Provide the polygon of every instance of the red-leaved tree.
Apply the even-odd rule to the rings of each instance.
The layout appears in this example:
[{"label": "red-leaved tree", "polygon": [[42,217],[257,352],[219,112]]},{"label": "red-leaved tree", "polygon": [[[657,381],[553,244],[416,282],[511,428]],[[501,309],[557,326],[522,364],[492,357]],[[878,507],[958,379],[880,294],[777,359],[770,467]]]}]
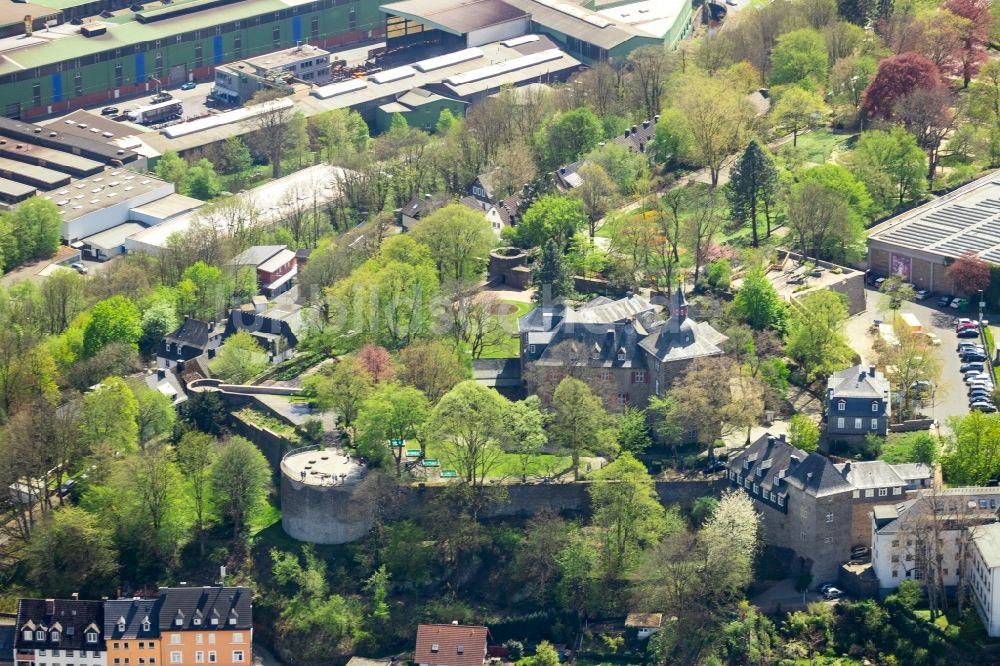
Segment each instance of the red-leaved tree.
[{"label": "red-leaved tree", "polygon": [[989,287],[991,271],[990,265],[972,252],[968,252],[959,257],[946,268],[946,273],[956,291],[966,294],[971,294]]},{"label": "red-leaved tree", "polygon": [[881,61],[876,74],[863,93],[861,106],[868,117],[890,119],[897,101],[902,97],[920,88],[935,88],[942,85],[940,73],[935,64],[922,55],[911,52],[889,57]]},{"label": "red-leaved tree", "polygon": [[960,73],[963,79],[963,87],[968,87],[971,80],[978,72],[980,66],[987,58],[986,48],[992,19],[989,4],[986,0],[947,0],[944,5],[945,9],[956,15],[969,20],[964,26],[961,37],[960,62]]},{"label": "red-leaved tree", "polygon": [[390,353],[384,348],[373,343],[367,343],[360,348],[357,354],[358,361],[370,376],[372,381],[376,383],[387,381],[392,378],[394,374],[394,370]]}]

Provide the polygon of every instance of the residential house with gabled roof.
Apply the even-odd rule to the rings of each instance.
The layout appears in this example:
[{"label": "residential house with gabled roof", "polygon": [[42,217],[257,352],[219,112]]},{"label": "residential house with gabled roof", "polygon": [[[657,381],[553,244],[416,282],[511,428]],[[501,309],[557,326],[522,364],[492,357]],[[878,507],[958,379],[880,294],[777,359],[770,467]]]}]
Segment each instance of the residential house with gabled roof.
[{"label": "residential house with gabled roof", "polygon": [[159,630],[161,637],[161,650],[165,664],[186,666],[200,664],[217,664],[221,666],[243,666],[252,663],[252,609],[250,588],[206,586],[159,588]]},{"label": "residential house with gabled roof", "polygon": [[462,625],[456,623],[452,624],[418,624],[413,663],[418,666],[483,666],[486,657],[488,630],[483,626]]},{"label": "residential house with gabled roof", "polygon": [[871,546],[868,515],[872,507],[890,498],[905,499],[915,485],[931,483],[932,471],[928,466],[923,469],[923,480],[915,469],[906,469],[906,478],[884,461],[836,464],[822,454],[805,452],[789,443],[784,436],[766,434],[727,460],[727,475],[733,485],[742,489],[752,497],[764,523],[767,543],[797,557],[797,564],[810,567],[814,580],[835,580],[841,564],[848,562],[854,546]]},{"label": "residential house with gabled roof", "polygon": [[[655,139],[657,124],[659,120],[659,114],[651,120],[645,120],[640,124],[631,126],[609,141],[610,143],[624,146],[633,152],[645,154],[649,152]],[[568,191],[578,187],[582,184],[582,179],[579,174],[579,170],[587,162],[580,160],[561,167],[554,174],[556,187],[563,191]],[[598,147],[603,147],[606,142],[601,142]]]},{"label": "residential house with gabled roof", "polygon": [[522,376],[536,383],[532,376],[541,373],[557,382],[571,370],[584,370],[584,379],[595,390],[620,405],[633,404],[644,408],[651,395],[661,395],[693,360],[724,354],[720,344],[727,338],[706,322],[698,322],[688,316],[688,304],[680,286],[672,296],[670,317],[664,321],[658,308],[640,296],[634,295],[613,301],[605,297],[598,297],[577,309],[561,304],[538,308],[519,318],[520,352]]},{"label": "residential house with gabled roof", "polygon": [[891,414],[890,383],[882,373],[877,371],[875,366],[858,365],[835,373],[828,379],[827,386],[825,419],[827,439],[835,441],[862,438],[869,433],[885,437],[888,433],[888,427]]},{"label": "residential house with gabled roof", "polygon": [[157,351],[157,367],[163,369],[179,367],[183,369],[185,363],[201,355],[206,355],[209,359],[213,358],[217,349],[222,344],[225,328],[214,322],[207,322],[185,316],[184,321],[176,330],[166,335],[161,342]]},{"label": "residential house with gabled roof", "polygon": [[16,624],[17,632],[14,649],[17,666],[31,666],[44,663],[48,666],[107,666],[104,638],[104,602],[73,599],[20,599],[18,605]]},{"label": "residential house with gabled roof", "polygon": [[423,218],[428,216],[452,202],[450,195],[444,194],[433,194],[427,193],[422,196],[416,196],[399,210],[399,223],[404,231],[409,231]]},{"label": "residential house with gabled roof", "polygon": [[159,620],[160,599],[147,599],[136,598],[104,601],[104,632],[108,666],[159,666],[163,663],[161,655]]},{"label": "residential house with gabled roof", "polygon": [[256,283],[261,294],[267,297],[272,298],[290,289],[298,270],[296,253],[283,245],[269,245],[267,246],[252,246],[232,259],[228,264],[237,270],[246,269],[255,271]]}]

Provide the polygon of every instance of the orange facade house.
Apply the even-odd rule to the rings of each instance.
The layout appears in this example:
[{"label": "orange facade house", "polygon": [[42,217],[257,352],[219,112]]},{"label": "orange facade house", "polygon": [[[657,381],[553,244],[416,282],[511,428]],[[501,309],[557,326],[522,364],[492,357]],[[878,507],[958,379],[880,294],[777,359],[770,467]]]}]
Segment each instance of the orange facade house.
[{"label": "orange facade house", "polygon": [[158,615],[160,599],[134,599],[106,600],[104,611],[104,635],[106,644],[107,666],[158,666],[163,663],[160,648]]},{"label": "orange facade house", "polygon": [[[252,607],[250,589],[243,587],[178,587],[160,589],[158,616],[161,664],[165,666],[192,666],[204,664],[223,666],[248,666],[252,661]],[[138,666],[134,661],[128,666]]]}]

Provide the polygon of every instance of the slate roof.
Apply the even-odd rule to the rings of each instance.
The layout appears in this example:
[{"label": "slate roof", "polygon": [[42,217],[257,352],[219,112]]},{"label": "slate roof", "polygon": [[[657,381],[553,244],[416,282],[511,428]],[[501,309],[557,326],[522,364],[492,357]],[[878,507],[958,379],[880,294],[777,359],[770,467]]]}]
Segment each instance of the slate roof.
[{"label": "slate roof", "polygon": [[419,624],[417,631],[416,644],[413,660],[414,664],[427,664],[433,666],[482,666],[486,652],[488,630],[482,626],[426,624]]},{"label": "slate roof", "polygon": [[473,378],[476,382],[486,386],[504,387],[521,386],[521,367],[519,358],[503,358],[501,359],[476,359],[472,360],[473,372]]},{"label": "slate roof", "polygon": [[417,196],[410,200],[402,209],[402,214],[411,218],[418,219],[435,211],[443,207],[448,204],[449,200],[446,195],[436,195],[426,194],[422,196]]},{"label": "slate roof", "polygon": [[830,393],[831,399],[842,398],[859,398],[884,399],[890,389],[889,383],[881,372],[876,371],[872,374],[871,368],[864,365],[858,365],[851,368],[835,372],[828,380],[827,388]]},{"label": "slate roof", "polygon": [[[104,634],[106,640],[121,639],[154,638],[160,636],[159,619],[159,609],[162,599],[120,599],[106,601],[104,609]],[[124,619],[124,629],[120,631],[119,624]],[[148,621],[149,629],[145,630],[142,625]]]},{"label": "slate roof", "polygon": [[267,246],[253,246],[242,252],[232,259],[228,264],[234,266],[245,266],[247,265],[258,266],[286,248],[286,245],[269,245]]},{"label": "slate roof", "polygon": [[511,226],[515,223],[519,215],[519,211],[522,201],[522,197],[518,192],[497,202],[496,209],[499,216],[504,225]]},{"label": "slate roof", "polygon": [[[19,599],[16,626],[18,630],[14,645],[18,649],[30,650],[47,648],[100,650],[103,631],[104,605],[103,601],[52,599]],[[23,636],[24,627],[46,631],[46,641],[26,641]],[[88,627],[99,634],[99,642],[87,644],[85,637]],[[51,641],[53,628],[59,630],[59,641]]]},{"label": "slate roof", "polygon": [[165,340],[198,348],[206,348],[209,342],[210,335],[213,330],[211,323],[187,317],[180,327],[173,332],[165,336]]},{"label": "slate roof", "polygon": [[[251,590],[245,587],[191,587],[159,588],[161,604],[159,614],[159,631],[207,630],[216,625],[220,629],[232,630],[251,629],[252,623]],[[213,617],[218,620],[217,625],[212,624]]]},{"label": "slate roof", "polygon": [[[646,152],[654,140],[659,116],[651,120],[644,121],[640,124],[631,126],[610,140],[609,143],[624,146],[635,152]],[[560,167],[555,173],[561,187],[568,190],[578,187],[583,183],[578,171],[586,162],[581,160]]]},{"label": "slate roof", "polygon": [[834,464],[823,455],[816,453],[809,454],[793,446],[783,438],[765,434],[728,461],[727,468],[745,477],[749,475],[753,482],[769,492],[786,493],[785,484],[793,485],[808,494],[818,497],[853,491],[854,487],[844,478]]},{"label": "slate roof", "polygon": [[855,488],[861,489],[905,486],[907,482],[899,474],[893,466],[881,460],[873,461],[851,462],[835,466]]}]

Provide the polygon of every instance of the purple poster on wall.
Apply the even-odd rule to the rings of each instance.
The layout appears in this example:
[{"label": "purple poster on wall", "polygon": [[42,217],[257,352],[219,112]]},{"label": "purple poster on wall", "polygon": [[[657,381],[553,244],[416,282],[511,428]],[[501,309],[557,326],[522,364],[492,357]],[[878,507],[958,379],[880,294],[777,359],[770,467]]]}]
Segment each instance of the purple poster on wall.
[{"label": "purple poster on wall", "polygon": [[892,275],[901,277],[905,282],[909,282],[911,277],[911,259],[909,256],[893,254],[891,256],[891,271]]}]

